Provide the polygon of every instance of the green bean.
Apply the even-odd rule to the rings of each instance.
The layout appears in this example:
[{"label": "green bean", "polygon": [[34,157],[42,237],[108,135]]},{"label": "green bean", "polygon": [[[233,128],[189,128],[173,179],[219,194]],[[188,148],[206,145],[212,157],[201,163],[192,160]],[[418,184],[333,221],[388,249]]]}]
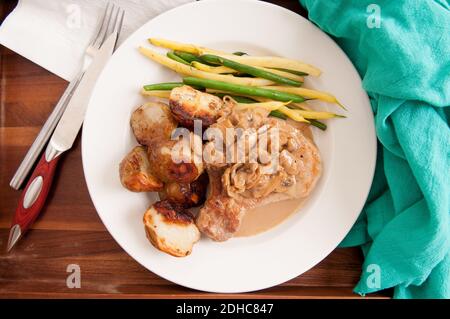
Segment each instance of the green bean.
[{"label": "green bean", "polygon": [[269,112],[269,115],[275,117],[285,120],[288,118],[285,114],[277,110],[276,110]]},{"label": "green bean", "polygon": [[[234,76],[241,77],[254,77],[253,75],[242,73],[236,73],[238,74],[234,74]],[[239,51],[235,52],[234,51],[233,55],[240,56],[249,55],[245,52]]]},{"label": "green bean", "polygon": [[175,50],[174,53],[175,55],[187,62],[190,63],[194,61],[202,63],[204,63],[204,61],[202,60],[197,56],[191,53],[180,51]]},{"label": "green bean", "polygon": [[162,83],[146,85],[143,87],[145,91],[160,90],[171,90],[174,88],[183,86],[184,84],[180,82],[168,82],[166,83]]},{"label": "green bean", "polygon": [[230,68],[240,72],[250,74],[256,77],[262,78],[270,80],[274,82],[288,85],[293,86],[301,86],[303,83],[263,70],[259,68],[247,65],[224,58],[216,55],[207,54],[199,57],[205,62],[218,65],[223,65]]},{"label": "green bean", "polygon": [[[327,129],[327,125],[315,119],[312,119],[304,118],[310,122],[310,125],[314,126],[324,131]],[[275,110],[276,111],[271,111],[271,113],[269,115],[283,119],[287,119],[288,117],[283,113],[279,111]],[[292,109],[296,109],[295,108],[287,106]]]},{"label": "green bean", "polygon": [[309,119],[307,120],[311,123],[310,124],[324,131],[327,129],[327,125],[324,123],[314,119]]},{"label": "green bean", "polygon": [[236,73],[234,74],[233,75],[233,76],[238,77],[247,77],[254,78],[254,76],[249,74],[241,73]]},{"label": "green bean", "polygon": [[[306,76],[310,75],[308,73],[294,70],[287,69],[281,68],[270,68],[268,69],[272,69],[280,71],[286,72],[300,76]],[[238,52],[233,52],[234,55],[241,56],[248,55],[250,54],[240,51],[236,51]]]},{"label": "green bean", "polygon": [[[306,119],[310,122],[310,125],[314,126],[324,131],[327,129],[327,125],[326,124],[315,119],[311,119],[305,118]],[[299,106],[294,107],[290,105],[288,105],[289,108],[294,109],[298,109],[305,110],[305,109]]]},{"label": "green bean", "polygon": [[283,68],[273,68],[273,69],[286,72],[300,76],[307,76],[310,74],[303,72],[294,70]]},{"label": "green bean", "polygon": [[189,65],[189,63],[183,59],[179,57],[172,52],[167,52],[166,56],[173,60],[186,65]]},{"label": "green bean", "polygon": [[[283,68],[270,68],[273,69],[290,73],[295,75],[302,76],[307,76],[310,74],[303,72],[294,70]],[[235,52],[234,51],[233,55],[241,56],[248,55],[250,55],[245,52],[239,51]]]},{"label": "green bean", "polygon": [[206,79],[202,79],[193,77],[187,77],[182,80],[185,84],[197,86],[225,91],[239,95],[254,96],[269,98],[276,101],[302,103],[306,99],[298,95],[283,92],[279,91],[266,89],[255,87],[234,84],[225,82]]},{"label": "green bean", "polygon": [[[289,73],[300,76],[308,76],[309,74],[305,72],[298,71],[284,68],[270,68],[272,69]],[[239,51],[235,52],[234,51],[233,55],[241,56],[248,55],[250,55],[245,52]]]}]

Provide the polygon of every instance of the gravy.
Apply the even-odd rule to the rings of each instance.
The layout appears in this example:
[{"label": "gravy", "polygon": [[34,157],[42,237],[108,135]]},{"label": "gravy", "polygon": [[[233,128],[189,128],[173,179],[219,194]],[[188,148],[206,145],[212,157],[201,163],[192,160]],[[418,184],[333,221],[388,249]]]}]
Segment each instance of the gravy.
[{"label": "gravy", "polygon": [[[244,237],[256,235],[269,230],[280,224],[301,208],[307,198],[303,198],[299,199],[294,199],[282,201],[255,208],[247,212],[243,219],[240,227],[238,231],[235,235],[235,237]],[[312,140],[314,139],[309,125],[302,123],[290,121],[290,124],[294,126],[302,132],[304,136]]]},{"label": "gravy", "polygon": [[240,227],[238,231],[235,235],[235,237],[244,237],[256,235],[266,231],[280,224],[300,209],[305,199],[293,199],[279,202],[273,203],[253,209],[247,212],[243,219]]}]

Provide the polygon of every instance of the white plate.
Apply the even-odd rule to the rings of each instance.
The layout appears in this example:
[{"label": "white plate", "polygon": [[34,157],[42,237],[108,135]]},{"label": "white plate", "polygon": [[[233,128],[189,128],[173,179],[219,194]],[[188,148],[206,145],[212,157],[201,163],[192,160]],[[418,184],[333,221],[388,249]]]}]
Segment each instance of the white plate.
[{"label": "white plate", "polygon": [[[176,8],[153,19],[139,29],[118,49],[99,78],[88,109],[83,130],[82,149],[84,172],[93,202],[105,226],[124,250],[147,269],[177,284],[204,291],[227,293],[253,291],[277,285],[302,274],[326,257],[339,243],[351,228],[363,206],[370,187],[374,171],[376,155],[376,140],[371,107],[356,70],[342,51],[329,37],[307,20],[288,10],[271,4],[250,0],[231,1],[215,0],[195,2]],[[129,126],[130,113],[145,100],[138,93],[143,84],[180,80],[177,75],[140,55],[137,50],[138,45],[147,45],[146,38],[159,37],[209,46],[217,49],[246,51],[252,54],[271,54],[299,59],[318,66],[324,72],[320,78],[307,82],[312,87],[334,93],[348,109],[348,119],[328,121],[329,129],[325,132],[314,130],[314,136],[322,155],[324,166],[324,173],[314,192],[304,208],[278,227],[259,235],[247,238],[235,238],[223,243],[217,243],[205,238],[195,245],[193,253],[185,258],[175,258],[156,250],[147,240],[142,221],[142,215],[156,195],[131,193],[122,187],[118,175],[118,165],[124,155],[136,144]]]}]

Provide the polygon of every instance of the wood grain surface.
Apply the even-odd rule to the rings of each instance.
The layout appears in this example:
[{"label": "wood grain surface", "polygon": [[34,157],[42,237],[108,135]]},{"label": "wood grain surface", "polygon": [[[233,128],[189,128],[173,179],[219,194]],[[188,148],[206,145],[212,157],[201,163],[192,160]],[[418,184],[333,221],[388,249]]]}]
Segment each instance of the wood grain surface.
[{"label": "wood grain surface", "polygon": [[[75,143],[73,148],[61,160],[48,201],[42,213],[29,232],[9,254],[4,253],[11,220],[21,193],[9,187],[9,182],[25,153],[68,83],[6,48],[0,46],[0,229],[0,297],[7,298],[201,298],[334,298],[360,298],[351,291],[360,277],[362,258],[359,248],[336,249],[326,259],[304,274],[277,287],[252,293],[227,295],[205,293],[178,286],[146,270],[124,252],[106,230],[99,218],[89,197],[82,170],[80,137]],[[68,288],[66,284],[67,268],[71,264],[78,264],[81,269],[81,288]],[[304,15],[305,13],[296,0],[278,0],[273,2]],[[15,7],[16,1],[4,0],[0,3],[0,22]],[[391,293],[385,292],[370,297],[387,297]]]}]

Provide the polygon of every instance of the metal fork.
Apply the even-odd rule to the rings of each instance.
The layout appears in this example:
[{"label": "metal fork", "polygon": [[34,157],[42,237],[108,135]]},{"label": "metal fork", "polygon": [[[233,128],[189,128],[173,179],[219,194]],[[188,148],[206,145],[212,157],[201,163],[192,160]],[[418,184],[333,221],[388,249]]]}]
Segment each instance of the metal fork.
[{"label": "metal fork", "polygon": [[10,186],[15,189],[19,189],[22,185],[49,139],[66,108],[68,102],[73,94],[85,72],[91,63],[93,57],[113,29],[120,30],[123,22],[124,12],[121,8],[108,2],[103,14],[98,30],[92,41],[86,49],[82,66],[78,74],[69,84],[58,102],[42,127],[39,133],[28,151],[10,182]]}]

